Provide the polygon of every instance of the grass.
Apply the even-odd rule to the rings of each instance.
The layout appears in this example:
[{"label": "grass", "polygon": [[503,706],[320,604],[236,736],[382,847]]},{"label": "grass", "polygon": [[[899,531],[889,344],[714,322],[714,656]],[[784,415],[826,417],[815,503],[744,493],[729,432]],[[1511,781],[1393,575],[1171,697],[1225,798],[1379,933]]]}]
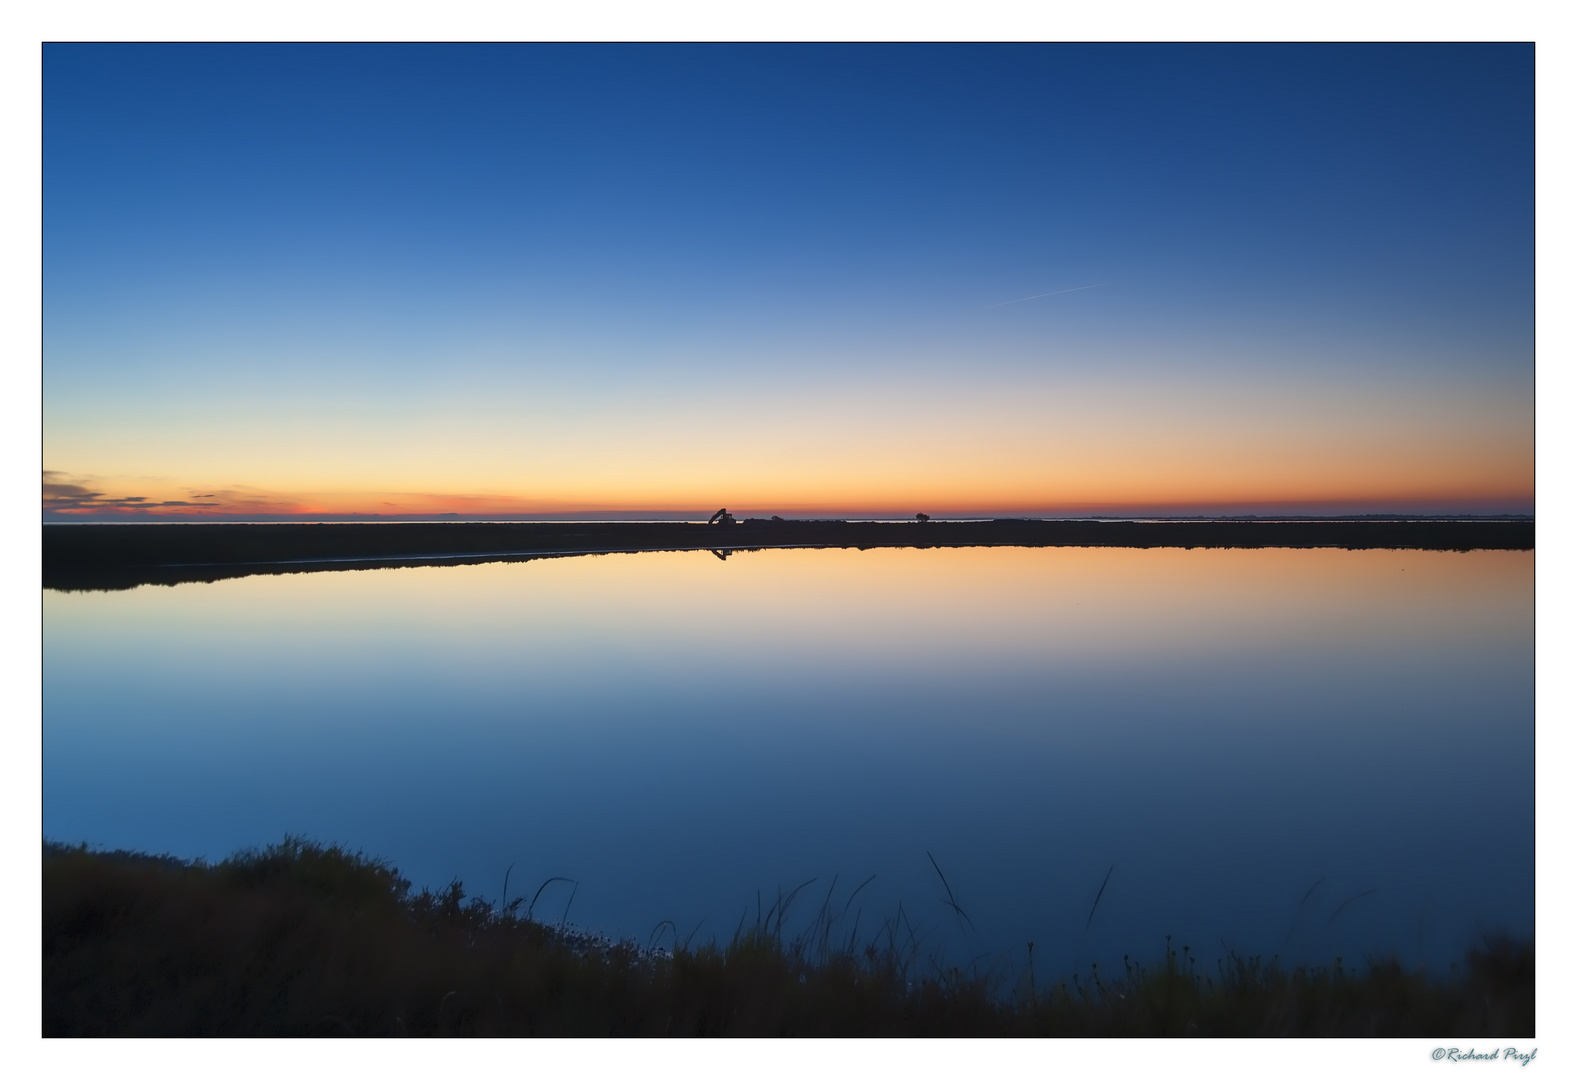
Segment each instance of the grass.
[{"label": "grass", "polygon": [[[339,847],[291,839],[214,864],[47,844],[44,851],[43,1010],[45,1036],[1399,1036],[1532,1036],[1533,1032],[1533,945],[1500,939],[1486,942],[1442,981],[1379,959],[1356,971],[1342,965],[1285,970],[1273,961],[1230,956],[1212,972],[1200,972],[1188,946],[1108,977],[1097,968],[1037,990],[1032,956],[1017,981],[922,961],[913,927],[901,911],[863,939],[829,889],[808,931],[785,940],[783,928],[790,907],[810,883],[783,894],[722,945],[677,939],[671,951],[597,939],[535,920],[523,897],[496,906],[465,896],[461,883],[417,894],[390,864]],[[671,922],[653,932],[678,938]]]}]

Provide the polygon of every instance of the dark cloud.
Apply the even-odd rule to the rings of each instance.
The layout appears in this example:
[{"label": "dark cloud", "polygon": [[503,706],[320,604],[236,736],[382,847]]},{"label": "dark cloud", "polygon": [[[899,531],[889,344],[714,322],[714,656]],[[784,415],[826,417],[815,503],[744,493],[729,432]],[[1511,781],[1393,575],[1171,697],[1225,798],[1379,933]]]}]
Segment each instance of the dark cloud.
[{"label": "dark cloud", "polygon": [[156,508],[199,506],[204,504],[176,500],[150,501],[144,496],[108,497],[102,492],[94,491],[81,484],[67,482],[66,474],[52,470],[43,470],[42,506],[45,513],[137,513]]},{"label": "dark cloud", "polygon": [[293,517],[303,513],[303,504],[295,498],[247,489],[226,489],[210,493],[190,493],[187,499],[161,501],[135,495],[111,497],[91,486],[91,478],[72,475],[56,470],[43,470],[43,509],[46,520],[62,521],[76,519],[212,520]]}]

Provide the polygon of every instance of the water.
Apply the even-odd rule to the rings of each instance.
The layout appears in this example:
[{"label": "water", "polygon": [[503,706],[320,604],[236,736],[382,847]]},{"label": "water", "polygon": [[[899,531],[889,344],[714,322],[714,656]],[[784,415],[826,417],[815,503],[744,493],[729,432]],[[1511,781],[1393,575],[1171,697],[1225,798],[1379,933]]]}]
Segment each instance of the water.
[{"label": "water", "polygon": [[[1000,549],[908,550],[649,553],[474,566],[342,571],[44,597],[43,821],[48,838],[212,858],[298,833],[387,856],[420,886],[462,879],[471,893],[498,900],[507,867],[514,897],[558,874],[576,880],[569,922],[647,941],[660,920],[724,940],[784,890],[815,877],[790,912],[789,933],[809,919],[832,887],[835,911],[870,874],[841,927],[867,939],[902,908],[924,953],[1015,968],[1033,939],[1041,975],[1160,955],[1167,933],[1209,959],[1226,949],[1326,962],[1381,953],[1443,969],[1488,930],[1533,933],[1534,563],[1532,552]],[[541,893],[537,915],[560,919],[572,888],[559,882]],[[969,922],[953,913],[928,854],[939,864]]]}]

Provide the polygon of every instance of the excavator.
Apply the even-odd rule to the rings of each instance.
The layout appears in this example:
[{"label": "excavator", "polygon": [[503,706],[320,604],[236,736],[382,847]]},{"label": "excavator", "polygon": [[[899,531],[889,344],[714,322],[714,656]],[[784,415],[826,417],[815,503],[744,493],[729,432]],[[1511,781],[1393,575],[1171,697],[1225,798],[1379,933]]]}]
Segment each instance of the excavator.
[{"label": "excavator", "polygon": [[712,515],[707,522],[709,525],[714,524],[729,526],[736,524],[734,516],[729,513],[726,508],[722,508]]}]

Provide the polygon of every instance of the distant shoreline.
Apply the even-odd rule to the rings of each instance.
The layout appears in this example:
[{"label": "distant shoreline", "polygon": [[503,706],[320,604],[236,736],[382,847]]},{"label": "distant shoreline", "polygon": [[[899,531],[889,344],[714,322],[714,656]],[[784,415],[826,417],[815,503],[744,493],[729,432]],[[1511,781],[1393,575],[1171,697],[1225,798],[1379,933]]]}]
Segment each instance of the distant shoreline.
[{"label": "distant shoreline", "polygon": [[90,529],[56,524],[43,525],[43,587],[60,590],[117,590],[143,585],[208,582],[249,575],[421,565],[447,565],[645,551],[714,551],[725,557],[732,552],[774,548],[972,547],[1309,548],[1452,550],[1533,550],[1535,529],[1533,518],[1342,518],[1338,519],[1094,520],[999,519],[976,521],[887,522],[824,520],[747,519],[731,526],[673,522],[257,523],[112,524]]}]

